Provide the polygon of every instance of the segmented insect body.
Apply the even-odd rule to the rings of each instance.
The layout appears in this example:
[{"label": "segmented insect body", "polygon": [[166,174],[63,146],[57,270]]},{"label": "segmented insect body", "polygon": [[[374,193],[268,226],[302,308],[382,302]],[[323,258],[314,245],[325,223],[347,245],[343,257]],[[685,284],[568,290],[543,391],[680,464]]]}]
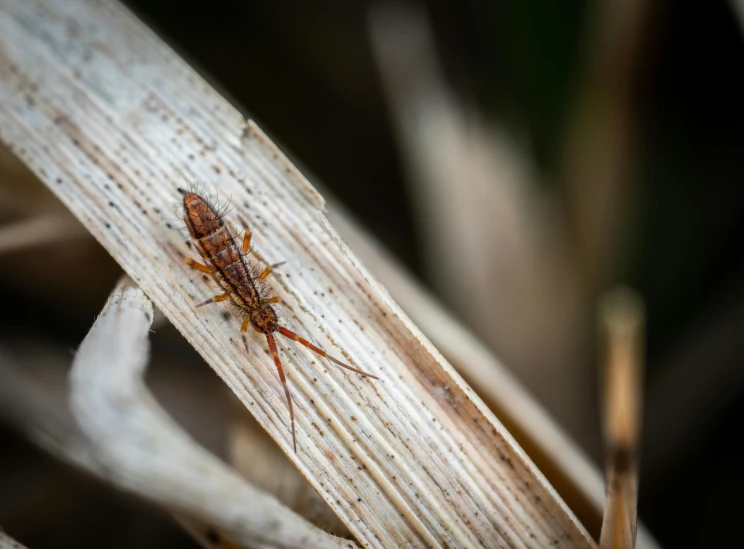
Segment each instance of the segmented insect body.
[{"label": "segmented insect body", "polygon": [[285,392],[290,415],[293,446],[296,453],[296,440],[292,400],[273,334],[278,333],[303,345],[341,367],[374,379],[378,377],[352,367],[329,355],[323,350],[280,324],[272,305],[281,302],[280,298],[272,294],[263,282],[279,264],[268,266],[259,272],[247,260],[251,239],[251,231],[246,226],[241,250],[237,245],[229,226],[224,220],[224,212],[220,212],[207,200],[195,192],[181,191],[183,195],[184,219],[189,232],[206,265],[187,257],[185,262],[195,269],[213,276],[224,292],[201,303],[197,307],[213,303],[230,300],[235,309],[244,318],[241,328],[241,335],[247,351],[250,352],[245,334],[249,326],[266,336],[267,342]]}]

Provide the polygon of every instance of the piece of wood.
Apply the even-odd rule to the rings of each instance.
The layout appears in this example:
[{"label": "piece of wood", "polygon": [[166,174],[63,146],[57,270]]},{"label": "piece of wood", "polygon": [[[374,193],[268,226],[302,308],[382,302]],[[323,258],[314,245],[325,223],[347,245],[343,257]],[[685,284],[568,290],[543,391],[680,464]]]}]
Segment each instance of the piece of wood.
[{"label": "piece of wood", "polygon": [[[0,0],[0,137],[57,195],[211,365],[282,448],[363,545],[371,547],[428,546],[592,547],[594,542],[504,428],[347,249],[323,215],[323,200],[255,125],[248,122],[142,24],[117,3],[87,1],[62,3],[40,0]],[[280,309],[284,322],[341,358],[382,378],[378,382],[333,368],[304,349],[280,342],[297,411],[298,453],[292,453],[286,402],[262,337],[251,333],[252,354],[244,351],[236,322],[218,305],[195,310],[193,305],[215,293],[214,285],[186,267],[182,256],[192,254],[185,244],[172,206],[179,198],[176,188],[210,182],[223,198],[232,197],[232,221],[245,217],[253,231],[256,255],[264,263],[288,261],[271,283],[285,302]]]}]

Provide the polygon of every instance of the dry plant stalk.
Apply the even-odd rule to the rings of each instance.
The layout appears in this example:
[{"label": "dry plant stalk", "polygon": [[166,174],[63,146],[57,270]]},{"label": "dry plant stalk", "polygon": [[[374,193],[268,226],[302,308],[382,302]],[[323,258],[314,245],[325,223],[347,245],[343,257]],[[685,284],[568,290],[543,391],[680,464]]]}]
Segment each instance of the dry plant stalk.
[{"label": "dry plant stalk", "polygon": [[644,317],[642,302],[636,294],[624,287],[612,291],[604,297],[600,314],[605,343],[605,354],[602,367],[604,406],[603,414],[606,455],[606,486],[607,494],[600,543],[601,549],[632,549],[635,545],[637,513],[638,473],[637,455],[639,439],[642,391],[642,365]]},{"label": "dry plant stalk", "polygon": [[[592,547],[595,543],[494,416],[352,255],[323,216],[324,201],[253,123],[248,122],[130,13],[114,2],[56,2],[40,0],[0,0],[0,138],[36,173],[100,242],[224,380],[363,545],[371,547],[475,546]],[[285,300],[283,319],[326,349],[383,378],[374,383],[321,364],[307,351],[282,345],[297,411],[298,453],[292,454],[284,395],[258,335],[252,336],[256,352],[246,356],[235,321],[217,307],[195,311],[193,305],[212,295],[213,289],[187,267],[182,258],[188,252],[172,209],[179,186],[210,181],[223,197],[231,196],[234,214],[248,220],[254,233],[256,256],[266,263],[288,261],[273,287]]]}]

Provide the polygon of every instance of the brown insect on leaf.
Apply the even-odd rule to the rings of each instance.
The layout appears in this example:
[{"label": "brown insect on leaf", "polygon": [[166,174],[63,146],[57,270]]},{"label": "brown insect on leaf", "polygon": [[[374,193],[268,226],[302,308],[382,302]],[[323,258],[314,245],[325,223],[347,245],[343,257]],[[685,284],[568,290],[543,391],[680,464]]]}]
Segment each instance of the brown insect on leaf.
[{"label": "brown insect on leaf", "polygon": [[244,318],[241,327],[241,335],[247,351],[250,352],[246,335],[249,326],[266,336],[267,342],[285,392],[290,415],[293,447],[296,453],[296,440],[293,409],[291,395],[279,356],[274,333],[278,333],[299,343],[338,366],[373,379],[379,379],[373,375],[350,366],[329,355],[322,349],[280,324],[273,305],[282,301],[265,286],[264,281],[279,264],[271,265],[261,270],[255,269],[246,259],[250,251],[251,233],[248,227],[244,227],[245,232],[241,249],[237,244],[229,226],[224,219],[226,211],[220,211],[208,200],[195,191],[180,190],[183,196],[184,219],[187,229],[205,263],[201,263],[186,257],[186,263],[193,268],[214,277],[224,292],[196,305],[197,309],[205,305],[229,300],[238,314]]}]

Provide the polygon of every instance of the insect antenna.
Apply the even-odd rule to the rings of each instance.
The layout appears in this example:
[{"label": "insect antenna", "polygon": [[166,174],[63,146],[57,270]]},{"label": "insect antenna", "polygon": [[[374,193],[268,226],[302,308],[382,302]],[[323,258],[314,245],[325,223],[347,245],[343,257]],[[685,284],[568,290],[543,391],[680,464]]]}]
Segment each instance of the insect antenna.
[{"label": "insect antenna", "polygon": [[276,343],[272,335],[270,334],[266,334],[268,345],[278,371],[281,382],[284,388],[290,414],[291,427],[294,450],[296,454],[296,439],[294,418],[292,400],[284,372],[279,358]]},{"label": "insect antenna", "polygon": [[378,377],[350,366],[340,361],[329,355],[323,350],[285,327],[278,327],[277,331],[284,336],[297,342],[308,348],[317,354],[328,359],[339,366],[354,372],[374,379],[379,379]]}]

